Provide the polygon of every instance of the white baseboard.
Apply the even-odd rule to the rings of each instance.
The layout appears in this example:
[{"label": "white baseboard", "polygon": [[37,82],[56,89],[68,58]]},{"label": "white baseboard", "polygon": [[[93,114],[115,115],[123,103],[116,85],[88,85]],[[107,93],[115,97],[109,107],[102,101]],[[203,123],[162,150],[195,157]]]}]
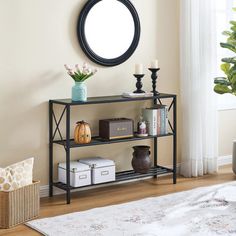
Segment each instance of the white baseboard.
[{"label": "white baseboard", "polygon": [[[138,181],[146,179],[149,179],[153,177],[146,177],[144,178],[143,178],[132,180],[125,181],[112,183],[97,186],[93,186],[85,187],[81,189],[72,190],[72,192],[84,191],[85,190],[89,189],[100,188],[106,186],[113,186],[119,184],[125,183]],[[49,185],[45,185],[40,187],[40,197],[48,197],[49,195]],[[62,190],[55,187],[54,188],[54,195],[58,195],[65,194],[65,191]],[[177,167],[177,173],[179,173],[180,168],[180,164],[178,164]],[[163,176],[171,175],[173,173],[168,173],[164,175],[161,176]],[[167,168],[172,168],[172,166],[167,166]]]},{"label": "white baseboard", "polygon": [[232,155],[227,155],[229,156],[222,156],[218,158],[218,166],[222,166],[232,164]]}]

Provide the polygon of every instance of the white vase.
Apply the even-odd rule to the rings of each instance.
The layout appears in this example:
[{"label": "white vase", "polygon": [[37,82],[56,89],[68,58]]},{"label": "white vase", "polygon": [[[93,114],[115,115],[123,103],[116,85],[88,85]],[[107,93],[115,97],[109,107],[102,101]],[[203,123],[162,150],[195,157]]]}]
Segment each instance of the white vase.
[{"label": "white vase", "polygon": [[236,140],[234,140],[233,143],[233,153],[232,154],[233,164],[232,168],[234,173],[236,174]]}]

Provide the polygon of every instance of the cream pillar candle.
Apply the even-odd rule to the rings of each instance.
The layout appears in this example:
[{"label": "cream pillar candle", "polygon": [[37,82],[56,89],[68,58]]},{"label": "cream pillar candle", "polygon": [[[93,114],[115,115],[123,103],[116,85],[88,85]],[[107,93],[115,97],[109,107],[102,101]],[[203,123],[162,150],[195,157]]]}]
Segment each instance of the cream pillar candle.
[{"label": "cream pillar candle", "polygon": [[153,60],[151,63],[151,68],[156,69],[158,68],[158,60]]},{"label": "cream pillar candle", "polygon": [[143,74],[143,65],[141,64],[135,64],[135,74]]}]

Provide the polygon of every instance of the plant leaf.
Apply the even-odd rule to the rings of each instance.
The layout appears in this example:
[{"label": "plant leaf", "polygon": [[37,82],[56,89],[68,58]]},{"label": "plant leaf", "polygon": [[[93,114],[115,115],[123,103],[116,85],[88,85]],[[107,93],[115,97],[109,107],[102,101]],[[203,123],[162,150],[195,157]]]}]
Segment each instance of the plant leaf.
[{"label": "plant leaf", "polygon": [[232,57],[230,58],[224,58],[223,57],[222,62],[229,63],[236,64],[236,57]]},{"label": "plant leaf", "polygon": [[235,32],[236,30],[236,26],[234,24],[230,29]]},{"label": "plant leaf", "polygon": [[229,31],[223,31],[222,34],[226,36],[231,36],[233,34]]},{"label": "plant leaf", "polygon": [[87,75],[83,78],[83,80],[81,81],[85,81],[86,80],[94,74],[91,73]]},{"label": "plant leaf", "polygon": [[223,85],[217,84],[216,86],[215,84],[214,91],[219,94],[231,93],[233,91],[229,88],[227,87],[229,86]]},{"label": "plant leaf", "polygon": [[229,73],[230,67],[231,67],[229,63],[223,63],[225,64],[221,64],[221,69],[227,76]]},{"label": "plant leaf", "polygon": [[233,86],[233,88],[236,84],[236,74],[232,75],[231,81],[230,81]]},{"label": "plant leaf", "polygon": [[71,75],[69,74],[72,79],[75,80],[75,76],[73,75]]},{"label": "plant leaf", "polygon": [[236,39],[235,39],[231,37],[230,36],[227,40],[227,43],[232,45],[236,46]]},{"label": "plant leaf", "polygon": [[76,73],[80,76],[83,74],[78,70]]},{"label": "plant leaf", "polygon": [[218,77],[214,79],[214,83],[217,84],[224,85],[228,86],[232,84],[226,79],[228,78],[222,77]]},{"label": "plant leaf", "polygon": [[233,21],[233,20],[229,22],[231,25],[236,26],[236,21]]},{"label": "plant leaf", "polygon": [[220,44],[222,48],[226,48],[236,53],[236,47],[234,45],[227,43],[220,43]]}]

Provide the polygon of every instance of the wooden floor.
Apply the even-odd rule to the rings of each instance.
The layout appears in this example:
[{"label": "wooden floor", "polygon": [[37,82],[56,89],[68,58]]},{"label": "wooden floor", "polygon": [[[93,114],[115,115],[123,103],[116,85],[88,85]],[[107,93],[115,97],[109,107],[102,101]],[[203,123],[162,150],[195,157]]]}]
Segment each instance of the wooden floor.
[{"label": "wooden floor", "polygon": [[[79,211],[83,211],[88,209],[127,202],[153,196],[158,196],[172,193],[192,189],[201,186],[207,186],[236,180],[236,176],[232,173],[231,166],[225,166],[219,170],[219,174],[209,175],[198,178],[188,178],[179,177],[177,185],[173,185],[170,175],[168,176],[156,179],[151,179],[135,182],[100,188],[98,189],[88,190],[81,192],[73,193],[72,203],[66,206],[65,202],[64,195],[56,196],[52,198],[45,198],[41,200],[41,208],[40,217],[47,217]],[[24,225],[20,225],[12,229],[4,230],[0,230],[0,235],[14,236],[12,235],[20,236],[22,235],[27,236],[41,235]]]}]

